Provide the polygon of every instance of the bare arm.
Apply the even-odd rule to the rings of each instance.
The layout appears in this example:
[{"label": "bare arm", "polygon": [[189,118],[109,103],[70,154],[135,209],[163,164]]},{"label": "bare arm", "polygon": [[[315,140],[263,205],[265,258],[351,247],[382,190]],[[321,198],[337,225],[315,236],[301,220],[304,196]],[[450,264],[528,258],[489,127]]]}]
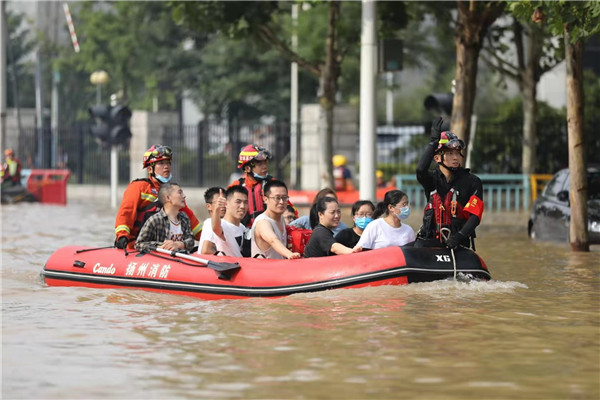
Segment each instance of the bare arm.
[{"label": "bare arm", "polygon": [[345,254],[349,254],[362,251],[362,247],[360,247],[350,248],[340,243],[336,242],[331,247],[330,251],[335,254],[340,255]]},{"label": "bare arm", "polygon": [[216,244],[209,240],[204,240],[203,245],[201,250],[200,248],[201,254],[215,254],[216,250]]},{"label": "bare arm", "polygon": [[284,257],[289,259],[300,258],[301,256],[299,253],[291,252],[278,238],[273,230],[270,222],[265,220],[259,220],[255,229],[255,236],[258,241],[259,247],[260,248],[260,243],[261,241],[265,243],[274,249],[278,253]]}]

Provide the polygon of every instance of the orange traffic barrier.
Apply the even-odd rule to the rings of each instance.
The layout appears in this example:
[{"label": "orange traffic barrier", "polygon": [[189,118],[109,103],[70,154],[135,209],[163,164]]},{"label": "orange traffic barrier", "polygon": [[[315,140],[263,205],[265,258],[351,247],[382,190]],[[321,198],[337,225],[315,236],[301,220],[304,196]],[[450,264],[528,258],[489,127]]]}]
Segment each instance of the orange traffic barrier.
[{"label": "orange traffic barrier", "polygon": [[551,174],[531,174],[530,176],[531,198],[531,202],[534,203],[539,193],[544,189],[546,184],[552,179],[553,175]]},{"label": "orange traffic barrier", "polygon": [[27,181],[27,188],[41,203],[67,205],[67,182],[70,175],[70,171],[62,169],[32,169]]}]

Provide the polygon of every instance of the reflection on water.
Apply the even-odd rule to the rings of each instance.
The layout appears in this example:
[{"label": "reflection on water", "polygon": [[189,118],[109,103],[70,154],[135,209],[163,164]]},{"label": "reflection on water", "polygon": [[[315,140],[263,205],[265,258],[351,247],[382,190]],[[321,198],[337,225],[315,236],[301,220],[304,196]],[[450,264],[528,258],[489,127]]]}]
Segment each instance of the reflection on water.
[{"label": "reflection on water", "polygon": [[529,242],[524,229],[525,216],[517,216],[512,223],[482,225],[477,249],[495,278],[490,282],[464,282],[444,281],[403,286],[339,290],[271,299],[203,301],[192,298],[139,291],[44,287],[38,274],[53,249],[70,244],[102,246],[112,242],[113,212],[89,205],[73,204],[65,207],[34,205],[2,206],[3,360],[2,398],[320,398],[530,399],[599,398],[600,317],[598,247],[591,253],[570,253],[567,244]]}]

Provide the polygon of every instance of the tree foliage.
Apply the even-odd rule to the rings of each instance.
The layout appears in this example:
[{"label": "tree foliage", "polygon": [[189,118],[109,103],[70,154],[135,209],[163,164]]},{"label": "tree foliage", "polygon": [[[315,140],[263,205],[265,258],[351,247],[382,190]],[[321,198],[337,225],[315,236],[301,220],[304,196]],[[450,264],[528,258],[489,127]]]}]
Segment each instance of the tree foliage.
[{"label": "tree foliage", "polygon": [[181,65],[189,61],[183,48],[184,40],[189,37],[188,33],[172,22],[169,11],[164,3],[156,2],[125,2],[105,3],[88,2],[79,4],[73,12],[82,50],[78,55],[78,67],[88,73],[102,69],[107,71],[112,82],[110,87],[119,91],[123,98],[132,100],[134,106],[148,106],[152,97],[160,94],[160,101],[168,107],[174,108],[176,95],[185,84],[179,72]]},{"label": "tree foliage", "polygon": [[600,2],[594,1],[564,1],[566,0],[552,1],[546,0],[544,1],[514,1],[509,3],[509,9],[515,15],[521,18],[535,20],[533,22],[544,23],[548,30],[555,35],[562,36],[566,26],[571,31],[571,44],[581,39],[585,40],[600,31]]},{"label": "tree foliage", "polygon": [[565,45],[567,104],[567,117],[569,142],[570,200],[571,215],[570,220],[570,237],[571,249],[575,251],[589,251],[587,207],[588,192],[587,183],[586,161],[584,148],[585,142],[583,132],[583,55],[584,41],[592,35],[600,30],[600,4],[591,1],[571,2],[560,1],[552,2],[545,1],[537,2],[526,1],[521,4],[511,4],[514,13],[518,15],[529,14],[534,22],[546,24],[551,32],[563,37]]},{"label": "tree foliage", "polygon": [[[228,2],[208,1],[206,2],[172,2],[175,19],[190,28],[202,29],[206,32],[222,33],[236,39],[250,37],[265,45],[278,51],[286,58],[293,62],[317,79],[319,83],[318,96],[321,112],[319,127],[322,139],[322,153],[319,159],[322,186],[333,186],[331,159],[332,155],[333,111],[337,101],[343,60],[352,52],[356,53],[360,47],[360,3],[332,1],[328,2],[309,2],[310,6],[305,15],[301,18],[298,29],[310,27],[303,30],[302,48],[297,50],[291,47],[291,35],[292,24],[283,22],[289,21],[291,3],[274,1],[266,2]],[[404,15],[402,3],[389,2],[381,6],[388,11],[382,30],[391,30],[404,24]],[[314,23],[323,19],[327,21],[323,24]]]},{"label": "tree foliage", "polygon": [[6,9],[6,19],[8,35],[7,48],[7,107],[35,107],[35,96],[33,84],[34,80],[34,66],[29,56],[34,49],[36,44],[34,40],[29,37],[29,32],[23,26],[26,16],[22,13],[17,13]]}]

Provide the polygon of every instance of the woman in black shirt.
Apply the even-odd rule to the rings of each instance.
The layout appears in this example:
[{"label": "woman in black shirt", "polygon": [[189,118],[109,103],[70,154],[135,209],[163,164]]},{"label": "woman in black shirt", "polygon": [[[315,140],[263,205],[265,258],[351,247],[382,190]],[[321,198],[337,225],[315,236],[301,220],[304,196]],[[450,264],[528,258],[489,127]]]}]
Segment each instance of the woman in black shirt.
[{"label": "woman in black shirt", "polygon": [[330,197],[324,197],[317,202],[316,209],[319,221],[318,225],[314,228],[310,239],[306,246],[304,254],[305,257],[320,257],[338,254],[349,254],[354,252],[361,251],[361,248],[352,249],[337,242],[333,235],[333,229],[339,225],[341,217],[341,212],[337,200]]},{"label": "woman in black shirt", "polygon": [[336,241],[348,247],[353,248],[358,242],[362,234],[364,229],[368,224],[369,222],[373,221],[373,215],[375,208],[374,204],[368,200],[359,200],[352,205],[351,213],[354,223],[353,228],[347,228],[339,232],[335,237]]}]

